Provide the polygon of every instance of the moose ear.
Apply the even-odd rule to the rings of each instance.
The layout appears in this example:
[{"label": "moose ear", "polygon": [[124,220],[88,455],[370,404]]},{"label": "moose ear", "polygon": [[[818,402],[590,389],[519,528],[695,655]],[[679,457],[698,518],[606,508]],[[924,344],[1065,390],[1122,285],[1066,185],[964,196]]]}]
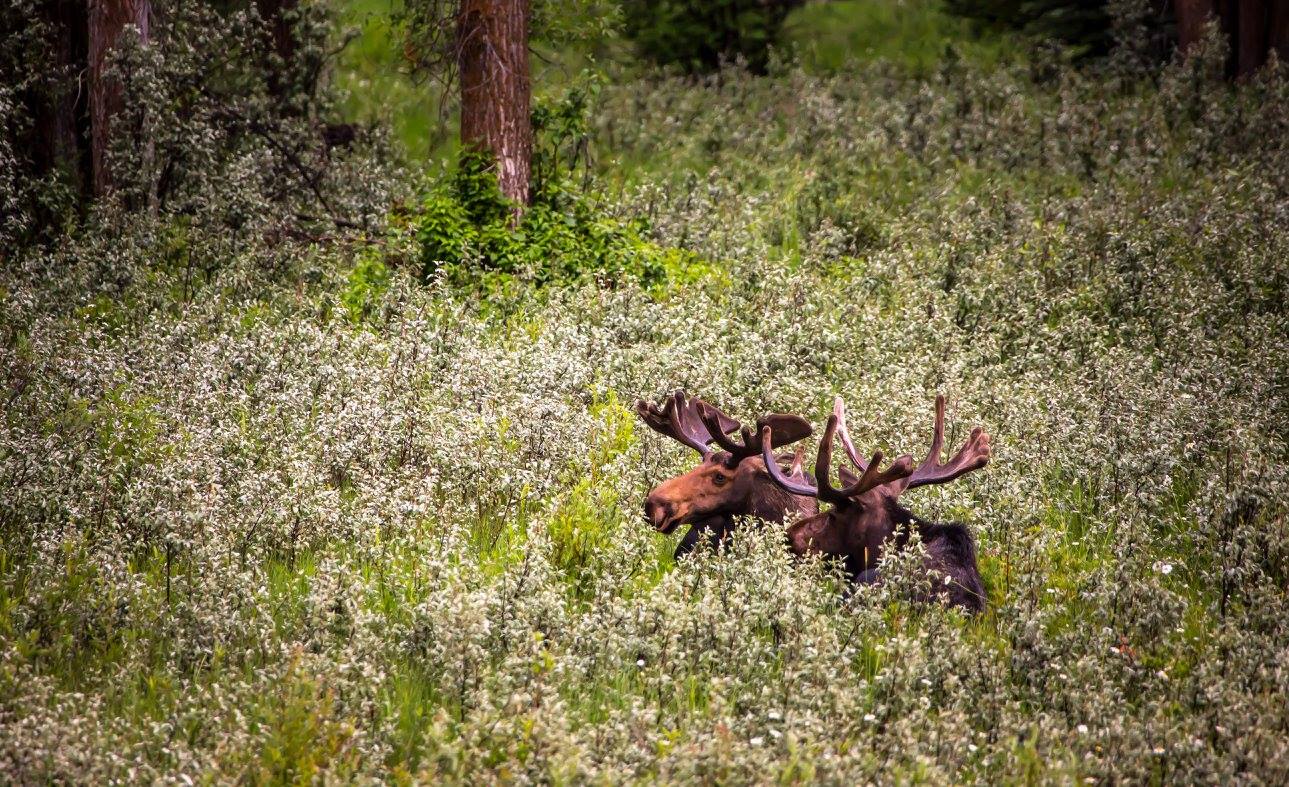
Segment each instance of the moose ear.
[{"label": "moose ear", "polygon": [[772,448],[777,448],[795,442],[811,435],[813,430],[810,424],[804,419],[795,415],[776,413],[772,413],[759,419],[757,427],[759,432],[767,426],[772,428]]},{"label": "moose ear", "polygon": [[852,486],[858,482],[860,478],[843,465],[838,466],[838,475],[843,486],[848,487]]}]

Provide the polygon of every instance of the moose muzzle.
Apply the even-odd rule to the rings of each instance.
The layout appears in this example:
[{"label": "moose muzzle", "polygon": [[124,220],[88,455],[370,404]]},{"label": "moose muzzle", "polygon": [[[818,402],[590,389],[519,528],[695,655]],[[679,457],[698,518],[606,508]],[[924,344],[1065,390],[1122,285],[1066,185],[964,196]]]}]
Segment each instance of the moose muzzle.
[{"label": "moose muzzle", "polygon": [[670,533],[679,523],[674,503],[658,498],[651,494],[646,499],[644,505],[644,512],[651,525],[658,531],[664,534]]}]

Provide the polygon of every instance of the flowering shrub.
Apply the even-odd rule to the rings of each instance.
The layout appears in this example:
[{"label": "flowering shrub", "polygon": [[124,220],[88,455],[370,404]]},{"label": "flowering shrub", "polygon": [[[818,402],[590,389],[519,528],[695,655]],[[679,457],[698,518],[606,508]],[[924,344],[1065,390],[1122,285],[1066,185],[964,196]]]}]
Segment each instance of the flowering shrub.
[{"label": "flowering shrub", "polygon": [[[1025,72],[952,69],[912,82],[879,67],[822,79],[792,71],[764,80],[729,72],[717,84],[664,80],[606,88],[596,122],[617,153],[647,168],[612,211],[650,221],[648,241],[721,262],[720,272],[652,294],[630,279],[616,286],[517,287],[513,313],[481,315],[471,295],[400,266],[354,274],[373,252],[340,242],[275,246],[271,268],[254,245],[187,286],[183,264],[161,264],[179,244],[149,224],[74,238],[0,268],[0,773],[18,782],[187,780],[830,781],[1284,781],[1288,774],[1289,572],[1286,254],[1289,250],[1289,88],[1281,72],[1237,88],[1206,77],[1204,57],[1162,73],[1157,90],[1122,76],[1065,72],[1040,90]],[[934,392],[949,395],[951,441],[979,422],[995,437],[993,462],[970,480],[910,496],[919,515],[967,521],[978,537],[991,609],[977,618],[917,603],[916,554],[890,555],[884,584],[844,594],[834,566],[789,558],[775,527],[743,527],[725,551],[671,564],[672,545],[641,523],[637,506],[650,485],[693,460],[633,422],[626,403],[683,386],[748,417],[775,408],[821,420],[836,392],[846,395],[852,434],[865,447],[917,452],[927,441]]]}]

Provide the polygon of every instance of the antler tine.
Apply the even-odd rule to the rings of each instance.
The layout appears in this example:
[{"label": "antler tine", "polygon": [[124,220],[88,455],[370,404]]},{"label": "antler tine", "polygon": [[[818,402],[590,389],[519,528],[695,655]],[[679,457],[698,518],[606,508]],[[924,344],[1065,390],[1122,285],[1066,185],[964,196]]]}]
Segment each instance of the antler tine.
[{"label": "antler tine", "polygon": [[845,405],[841,396],[836,396],[834,407],[834,416],[837,420],[837,432],[848,458],[861,472],[861,476],[852,484],[839,491],[847,498],[859,496],[877,486],[894,482],[910,475],[913,471],[912,457],[907,455],[899,457],[885,471],[878,471],[884,456],[881,451],[875,451],[871,459],[866,463],[859,454],[848,433],[845,421]]},{"label": "antler tine", "polygon": [[847,431],[845,419],[845,407],[843,398],[839,395],[835,397],[834,414],[838,421],[838,435],[841,440],[845,452],[852,463],[862,472],[867,470],[868,466],[858,453]]},{"label": "antler tine", "polygon": [[712,438],[696,411],[696,403],[701,407],[701,400],[696,399],[688,400],[683,390],[676,390],[667,407],[669,420],[678,440],[694,448],[705,458],[712,452],[709,444]]},{"label": "antler tine", "polygon": [[937,394],[935,402],[935,413],[932,444],[929,449],[927,457],[923,462],[933,461],[938,462],[942,454],[944,435],[944,420],[946,405],[944,394]]},{"label": "antler tine", "polygon": [[795,477],[800,469],[801,460],[804,452],[804,447],[799,447],[793,462],[793,476],[785,475],[779,466],[773,453],[773,434],[771,426],[766,425],[761,428],[760,439],[762,456],[767,472],[774,481],[785,490],[793,494],[812,497],[817,496],[818,489],[807,482],[804,475],[799,478]]},{"label": "antler tine", "polygon": [[829,417],[826,428],[820,442],[814,470],[814,474],[818,490],[816,496],[827,502],[838,504],[845,502],[848,498],[839,490],[830,483],[832,443],[839,422],[835,413]]},{"label": "antler tine", "polygon": [[669,396],[662,407],[641,399],[636,400],[636,410],[639,417],[653,430],[668,437],[679,438],[671,424],[670,417],[670,409],[674,404]]},{"label": "antler tine", "polygon": [[[792,457],[790,469],[790,475],[794,476],[799,475],[803,475],[803,467],[805,452],[805,446],[799,444]],[[763,445],[768,443],[772,444],[772,433],[766,433],[763,428]]]},{"label": "antler tine", "polygon": [[897,487],[897,492],[927,484],[949,482],[967,473],[985,466],[991,457],[990,438],[981,427],[975,427],[960,450],[945,465],[939,462],[943,447],[945,400],[943,395],[937,395],[935,407],[935,423],[932,444],[927,456],[914,472]]},{"label": "antler tine", "polygon": [[666,399],[661,407],[642,400],[637,400],[636,405],[637,414],[651,429],[665,436],[670,437],[696,450],[705,458],[713,451],[708,445],[710,438],[703,426],[692,411],[692,402],[688,401],[683,391],[679,390]]},{"label": "antler tine", "polygon": [[907,454],[901,456],[895,460],[883,471],[877,471],[884,457],[881,451],[875,451],[866,469],[860,477],[853,485],[841,490],[841,494],[847,497],[856,497],[876,487],[895,482],[910,476],[914,469],[912,456]]},{"label": "antler tine", "polygon": [[[868,462],[855,462],[865,470],[858,480],[842,489],[835,488],[830,482],[832,441],[839,432],[841,422],[836,409],[829,419],[820,443],[814,470],[815,486],[786,476],[778,466],[772,452],[773,433],[771,427],[767,425],[762,428],[760,439],[763,457],[769,474],[781,486],[793,494],[811,495],[835,505],[842,504],[874,488],[907,477],[913,470],[912,456],[901,456],[884,470],[879,470],[883,457],[882,451],[876,451]],[[797,468],[800,464],[802,451],[799,447],[793,466]]]},{"label": "antler tine", "polygon": [[[808,422],[796,415],[772,412],[758,419],[755,427],[743,426],[706,403],[700,401],[698,408],[699,415],[713,439],[723,450],[727,451],[738,461],[762,454],[762,431],[765,426],[771,426],[773,440],[770,449],[778,448],[809,436],[813,430]],[[738,430],[739,440],[734,439],[729,433]]]},{"label": "antler tine", "polygon": [[[760,436],[748,427],[741,427],[742,446],[730,439],[722,428],[718,413],[709,405],[701,400],[696,400],[698,415],[713,440],[724,450],[728,452],[736,459],[741,459],[761,453]],[[736,421],[735,428],[740,428]]]}]

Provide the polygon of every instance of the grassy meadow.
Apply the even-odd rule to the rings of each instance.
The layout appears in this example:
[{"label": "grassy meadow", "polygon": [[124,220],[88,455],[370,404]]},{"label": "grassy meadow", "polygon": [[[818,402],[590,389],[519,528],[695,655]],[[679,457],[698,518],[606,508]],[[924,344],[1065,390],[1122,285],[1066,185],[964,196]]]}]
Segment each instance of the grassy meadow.
[{"label": "grassy meadow", "polygon": [[[421,182],[453,145],[429,90],[391,73],[390,32],[365,25],[337,79],[353,117],[387,123],[396,152],[377,230],[299,238],[248,222],[239,234],[203,230],[197,218],[91,216],[80,231],[0,264],[0,782],[522,783],[1285,783],[1289,775],[1289,83],[1284,69],[1238,86],[1215,77],[1216,51],[1147,74],[1126,55],[1094,69],[968,29],[924,2],[809,5],[789,19],[797,52],[759,78],[733,68],[697,81],[645,68],[619,43],[595,54],[603,75],[586,112],[591,158],[580,166],[598,222],[631,222],[668,261],[664,277],[539,284],[518,273],[497,291],[424,275],[410,221]],[[749,522],[723,550],[673,563],[675,541],[650,530],[639,509],[650,486],[693,465],[694,455],[637,422],[632,403],[679,388],[701,395],[748,423],[769,410],[800,413],[819,425],[842,394],[860,451],[924,452],[936,393],[949,397],[949,443],[983,424],[995,446],[988,469],[903,499],[920,516],[967,522],[978,541],[990,608],[978,617],[910,601],[915,554],[889,556],[885,583],[845,594],[835,566],[789,556],[779,527]],[[556,97],[581,82],[584,52],[544,75],[536,92]],[[378,178],[353,164],[354,183]]]}]

